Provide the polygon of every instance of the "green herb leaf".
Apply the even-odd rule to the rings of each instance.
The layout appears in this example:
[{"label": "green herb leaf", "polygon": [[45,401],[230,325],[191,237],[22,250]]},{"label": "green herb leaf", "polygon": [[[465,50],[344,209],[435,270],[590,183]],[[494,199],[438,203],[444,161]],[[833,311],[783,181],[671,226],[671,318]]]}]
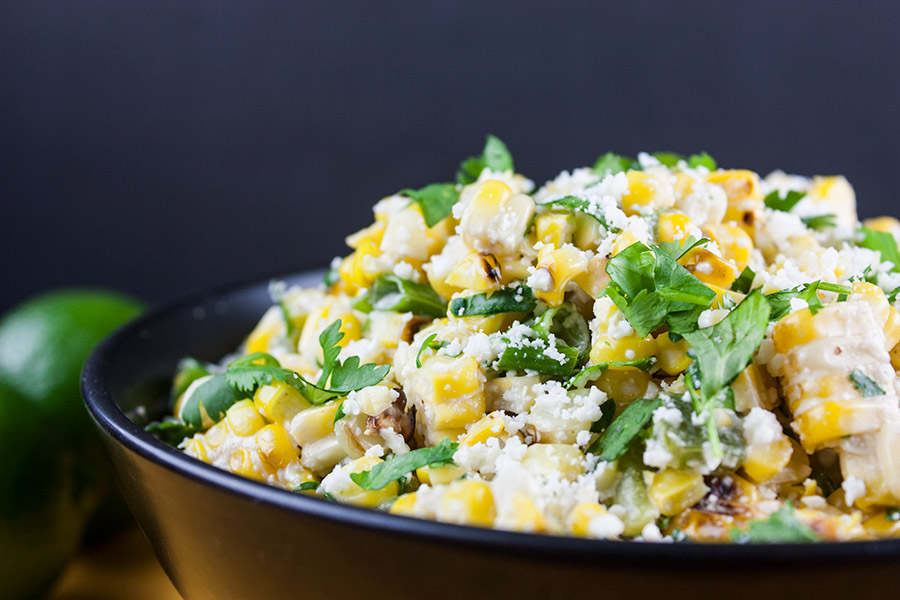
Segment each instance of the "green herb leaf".
[{"label": "green herb leaf", "polygon": [[594,433],[601,433],[607,429],[613,421],[616,409],[616,404],[612,397],[608,397],[604,403],[600,405],[601,415],[599,419],[591,424],[590,432]]},{"label": "green herb leaf", "polygon": [[672,152],[656,152],[651,155],[658,160],[663,165],[670,168],[678,166],[679,161],[686,161],[683,155]]},{"label": "green herb leaf", "polygon": [[568,377],[577,366],[580,354],[578,350],[559,342],[555,343],[555,350],[560,356],[562,360],[548,355],[549,343],[539,338],[533,342],[541,342],[534,345],[512,346],[507,345],[493,365],[498,369],[519,371],[530,370],[541,374],[560,377]]},{"label": "green herb leaf", "polygon": [[748,294],[751,290],[754,279],[755,281],[756,273],[747,265],[742,271],[736,280],[732,283],[731,288],[734,291],[744,294]]},{"label": "green herb leaf", "polygon": [[163,421],[149,424],[145,427],[145,431],[149,433],[165,444],[176,447],[184,440],[191,437],[199,431],[190,425],[174,421]]},{"label": "green herb leaf", "polygon": [[592,445],[588,448],[588,452],[598,454],[599,460],[608,462],[615,460],[626,453],[634,440],[651,418],[654,410],[662,404],[661,399],[650,399],[643,398],[635,400],[627,406]]},{"label": "green herb leaf", "polygon": [[302,483],[298,487],[293,488],[293,492],[297,493],[309,491],[314,491],[318,489],[320,485],[320,482],[312,481],[307,481]]},{"label": "green herb leaf", "polygon": [[780,508],[767,519],[750,521],[747,528],[742,531],[735,528],[731,530],[731,540],[741,544],[748,543],[807,543],[821,541],[820,537],[805,524],[798,520],[792,507],[789,503]]},{"label": "green herb leaf", "polygon": [[604,177],[610,174],[614,174],[632,169],[640,169],[640,165],[636,160],[620,155],[611,152],[607,152],[598,158],[593,165],[592,171],[599,176]]},{"label": "green herb leaf", "polygon": [[341,350],[339,343],[344,338],[344,333],[340,330],[342,325],[342,320],[338,319],[325,328],[319,335],[319,342],[323,352],[323,357],[322,372],[316,385],[321,388],[325,387],[334,368]]},{"label": "green herb leaf", "polygon": [[591,343],[591,334],[587,322],[578,310],[568,301],[560,305],[546,310],[540,315],[530,320],[526,324],[541,338],[548,340],[551,334],[567,345],[579,351],[579,365],[590,351]]},{"label": "green herb leaf", "polygon": [[396,194],[410,198],[418,204],[424,217],[427,227],[432,227],[451,215],[452,207],[458,202],[460,194],[455,183],[435,183],[416,190],[407,188],[400,191]]},{"label": "green herb leaf", "polygon": [[859,230],[862,237],[859,246],[880,252],[882,262],[891,262],[893,266],[891,271],[900,272],[900,249],[894,237],[889,233],[877,231],[864,227]]},{"label": "green herb leaf", "polygon": [[377,384],[386,376],[390,369],[390,365],[378,365],[374,363],[360,364],[360,356],[350,356],[342,363],[337,363],[333,370],[328,390],[344,394]]},{"label": "green herb leaf", "polygon": [[330,288],[336,283],[340,280],[340,272],[338,267],[332,266],[327,269],[323,277],[323,284],[326,289]]},{"label": "green herb leaf", "polygon": [[247,396],[230,385],[223,374],[213,376],[194,391],[187,400],[182,410],[181,416],[186,424],[198,430],[203,430],[202,406],[212,420],[218,422],[222,418],[229,407]]},{"label": "green herb leaf", "polygon": [[885,394],[885,392],[876,382],[861,371],[855,368],[850,374],[848,378],[853,384],[856,389],[861,392],[862,396],[865,397],[881,396]]},{"label": "green herb leaf", "polygon": [[695,248],[707,245],[711,240],[704,238],[698,240],[690,235],[685,241],[662,242],[658,245],[660,249],[676,261],[680,259],[689,252]]},{"label": "green herb leaf", "polygon": [[820,230],[828,228],[832,228],[836,226],[836,215],[832,214],[824,214],[820,215],[805,217],[801,217],[801,220],[809,229]]},{"label": "green herb leaf", "polygon": [[602,211],[599,206],[584,199],[576,196],[568,195],[568,196],[544,203],[543,206],[550,207],[561,207],[573,212],[579,212],[588,215],[596,221],[609,232],[614,233],[619,233],[621,229],[611,225]]},{"label": "green herb leaf", "polygon": [[429,285],[404,279],[392,274],[383,274],[378,277],[363,297],[356,301],[353,307],[363,312],[380,311],[411,312],[417,316],[442,317],[446,315],[447,305],[439,295]]},{"label": "green herb leaf", "polygon": [[775,210],[786,212],[790,211],[802,198],[806,196],[806,192],[800,192],[793,190],[789,190],[783,195],[776,189],[765,196],[764,201],[765,206]]},{"label": "green herb leaf", "polygon": [[446,341],[436,340],[437,333],[432,333],[424,340],[417,353],[415,362],[417,368],[422,368],[421,357],[423,352],[428,349],[435,350],[445,347],[449,345]]},{"label": "green herb leaf", "polygon": [[211,374],[211,365],[202,363],[192,358],[188,357],[181,360],[178,365],[176,374],[173,381],[172,392],[173,398],[177,398],[183,394],[194,381]]},{"label": "green herb leaf", "polygon": [[379,490],[419,468],[430,465],[443,465],[452,464],[453,456],[459,444],[451,443],[449,438],[444,438],[437,446],[422,448],[400,455],[393,455],[377,465],[368,471],[350,474],[350,478],[358,485],[366,490]]},{"label": "green herb leaf", "polygon": [[692,168],[696,168],[701,166],[705,167],[710,171],[715,171],[717,168],[717,163],[714,158],[704,151],[700,153],[691,155],[688,159],[688,166]]},{"label": "green herb leaf", "polygon": [[480,293],[468,296],[454,298],[450,303],[449,310],[452,315],[459,317],[533,311],[537,303],[533,292],[530,287],[523,284],[519,284],[513,287],[504,288],[490,293]]},{"label": "green herb leaf", "polygon": [[894,507],[886,510],[885,516],[887,521],[892,522],[896,522],[900,521],[900,507]]},{"label": "green herb leaf", "polygon": [[612,361],[589,366],[583,369],[566,382],[565,387],[569,389],[581,387],[586,383],[599,377],[602,372],[612,367],[633,367],[643,371],[650,372],[656,364],[656,356],[652,356],[641,359],[626,361]]},{"label": "green herb leaf", "polygon": [[254,352],[239,357],[230,362],[228,366],[231,367],[258,365],[267,366],[280,366],[279,362],[275,357],[268,353],[262,352]]},{"label": "green herb leaf", "polygon": [[498,137],[488,134],[482,155],[468,158],[461,163],[457,176],[458,183],[465,185],[475,182],[486,167],[492,171],[499,172],[514,171],[513,157],[506,146]]},{"label": "green herb leaf", "polygon": [[343,402],[341,401],[338,405],[332,423],[333,425],[346,416],[343,410]]},{"label": "green herb leaf", "polygon": [[796,298],[806,301],[813,315],[823,306],[817,292],[831,292],[844,295],[852,292],[851,287],[819,281],[803,284],[789,290],[784,290],[765,295],[772,309],[770,318],[773,322],[779,320],[791,312],[790,301]]}]

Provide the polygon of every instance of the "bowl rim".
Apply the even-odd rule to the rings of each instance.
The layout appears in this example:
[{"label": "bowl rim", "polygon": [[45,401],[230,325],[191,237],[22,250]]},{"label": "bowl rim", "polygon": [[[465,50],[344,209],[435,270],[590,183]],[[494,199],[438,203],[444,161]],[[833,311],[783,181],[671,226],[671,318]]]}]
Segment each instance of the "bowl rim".
[{"label": "bowl rim", "polygon": [[[603,540],[489,529],[414,518],[335,502],[305,494],[298,494],[239,476],[193,458],[158,440],[138,426],[117,406],[103,375],[123,345],[174,314],[242,292],[266,286],[273,277],[226,284],[199,291],[155,308],[115,331],[97,346],[84,365],[81,381],[82,394],[89,413],[99,428],[119,445],[160,467],[177,475],[248,501],[265,504],[272,508],[398,536],[455,545],[475,550],[502,551],[508,554],[580,562],[598,562],[635,565],[647,560],[654,569],[701,563],[708,566],[741,568],[753,564],[787,569],[806,563],[818,564],[900,559],[900,539],[843,542],[758,544],[660,543]],[[312,269],[283,274],[275,278],[302,284],[320,278],[325,269]]]}]

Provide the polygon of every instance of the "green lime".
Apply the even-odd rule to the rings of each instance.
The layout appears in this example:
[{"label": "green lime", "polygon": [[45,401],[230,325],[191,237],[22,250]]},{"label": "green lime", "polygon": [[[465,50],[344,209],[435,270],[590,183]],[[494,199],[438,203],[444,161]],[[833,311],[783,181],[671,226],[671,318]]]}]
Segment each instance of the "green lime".
[{"label": "green lime", "polygon": [[86,507],[94,501],[78,487],[73,467],[77,461],[75,453],[59,442],[60,434],[41,408],[25,398],[9,385],[0,382],[0,466],[0,597],[14,600],[38,597],[47,590],[76,551],[82,537]]},{"label": "green lime", "polygon": [[[13,309],[0,320],[0,379],[40,411],[57,432],[54,438],[44,438],[44,442],[64,452],[71,452],[79,458],[71,466],[77,491],[93,501],[84,503],[87,518],[99,503],[103,503],[89,529],[95,537],[113,531],[128,521],[129,514],[112,481],[111,470],[82,400],[80,389],[80,374],[85,360],[98,343],[115,329],[141,312],[143,305],[128,297],[107,291],[86,289],[73,289],[53,292],[38,296]],[[5,418],[15,418],[14,414],[7,412]]]}]

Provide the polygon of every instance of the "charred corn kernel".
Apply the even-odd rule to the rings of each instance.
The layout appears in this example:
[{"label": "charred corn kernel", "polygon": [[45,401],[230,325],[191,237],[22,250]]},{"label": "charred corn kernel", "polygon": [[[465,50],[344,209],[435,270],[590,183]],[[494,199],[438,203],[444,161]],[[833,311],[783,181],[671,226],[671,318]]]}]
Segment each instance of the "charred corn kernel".
[{"label": "charred corn kernel", "polygon": [[551,306],[557,306],[563,302],[567,284],[574,278],[585,271],[588,266],[588,260],[584,252],[569,243],[559,248],[549,245],[543,246],[539,252],[537,269],[546,269],[549,274],[552,285],[549,289],[534,289],[536,297]]},{"label": "charred corn kernel", "polygon": [[415,506],[417,499],[417,492],[411,492],[398,497],[396,501],[390,506],[389,511],[391,514],[407,516],[415,516]]},{"label": "charred corn kernel", "polygon": [[[569,517],[569,529],[573,535],[585,537],[601,537],[597,533],[604,533],[603,537],[615,537],[621,534],[624,528],[620,520],[609,513],[605,506],[595,502],[585,502],[577,505],[572,511]],[[609,526],[600,527],[592,526],[592,522],[596,524],[601,521],[606,521],[605,525],[612,524],[612,530]],[[605,535],[608,533],[613,535]]]},{"label": "charred corn kernel", "polygon": [[744,471],[753,482],[761,483],[769,480],[784,468],[790,461],[793,451],[790,439],[782,434],[779,438],[768,444],[747,444],[746,455],[743,465]]},{"label": "charred corn kernel", "polygon": [[455,266],[446,278],[446,283],[457,288],[469,290],[476,292],[484,292],[499,288],[502,275],[501,267],[495,256],[488,253],[472,252]]},{"label": "charred corn kernel", "polygon": [[664,332],[655,338],[656,342],[656,366],[670,376],[676,376],[685,371],[693,360],[686,354],[689,347],[686,340],[682,339],[677,342],[670,341],[669,332]]},{"label": "charred corn kernel", "polygon": [[674,189],[671,183],[646,172],[634,170],[629,170],[627,174],[629,185],[628,192],[622,196],[623,211],[630,216],[643,212],[673,207],[675,202]]},{"label": "charred corn kernel", "polygon": [[614,256],[620,253],[633,244],[641,241],[630,231],[622,231],[615,239],[613,249],[611,254]]},{"label": "charred corn kernel", "polygon": [[593,384],[617,402],[629,402],[646,394],[651,380],[651,374],[632,368],[627,370],[609,369],[602,372]]},{"label": "charred corn kernel", "polygon": [[254,460],[253,454],[250,450],[243,448],[238,448],[233,451],[229,459],[228,465],[230,471],[236,474],[259,481],[263,481],[265,477],[264,471],[260,468]]},{"label": "charred corn kernel", "polygon": [[892,234],[896,239],[900,234],[900,221],[893,217],[887,216],[865,219],[861,224],[865,227],[873,230]]},{"label": "charred corn kernel", "polygon": [[534,214],[535,204],[531,197],[523,194],[515,194],[507,184],[496,180],[486,180],[476,186],[467,203],[465,197],[469,190],[464,190],[461,200],[463,210],[458,230],[463,239],[470,247],[492,253],[498,256],[517,255],[526,243],[525,234]]},{"label": "charred corn kernel", "polygon": [[705,248],[695,248],[682,257],[679,261],[684,267],[702,282],[722,288],[727,288],[732,284],[739,274],[736,268],[731,264]]},{"label": "charred corn kernel", "polygon": [[293,418],[297,413],[310,407],[310,403],[301,395],[297,389],[282,382],[275,380],[272,384],[259,387],[254,395],[254,403],[258,411],[270,422],[276,422],[283,423]]},{"label": "charred corn kernel", "polygon": [[459,438],[459,445],[472,446],[478,443],[485,443],[490,438],[505,438],[509,437],[509,433],[506,429],[506,422],[504,414],[498,410],[487,415],[478,421],[468,426],[466,434]]},{"label": "charred corn kernel", "polygon": [[521,462],[523,468],[530,473],[536,475],[555,476],[558,472],[566,480],[573,481],[584,472],[585,464],[585,459],[584,455],[577,446],[566,444],[548,444],[538,443],[527,447]]},{"label": "charred corn kernel", "polygon": [[764,368],[753,362],[740,373],[731,386],[734,393],[735,409],[741,413],[749,412],[754,406],[771,410],[778,402],[777,384]]},{"label": "charred corn kernel", "polygon": [[738,271],[742,271],[748,265],[754,247],[752,239],[744,229],[731,223],[724,223],[720,224],[709,224],[704,227],[704,232],[711,240],[717,244],[722,254],[723,258],[733,263]]},{"label": "charred corn kernel", "polygon": [[533,500],[525,493],[520,492],[512,495],[509,510],[496,520],[495,526],[505,529],[516,531],[537,533],[546,532],[548,528],[547,521]]},{"label": "charred corn kernel", "polygon": [[255,438],[258,453],[263,461],[264,466],[271,466],[273,471],[287,467],[289,463],[297,458],[298,454],[288,437],[283,427],[279,424],[272,424],[264,427],[257,432]]},{"label": "charred corn kernel", "polygon": [[353,461],[342,467],[343,475],[339,476],[338,482],[334,483],[330,480],[335,474],[330,475],[323,480],[323,488],[339,501],[351,504],[373,508],[378,506],[400,493],[400,486],[397,481],[393,481],[383,488],[376,490],[366,490],[353,481],[348,475],[369,471],[379,464],[383,462],[381,458],[364,456]]},{"label": "charred corn kernel", "polygon": [[711,173],[707,177],[707,181],[721,186],[724,190],[728,200],[728,204],[724,220],[736,222],[740,226],[748,233],[752,235],[756,221],[762,213],[764,197],[761,188],[759,178],[755,173],[747,170],[719,170]]},{"label": "charred corn kernel", "polygon": [[534,223],[535,235],[540,242],[558,247],[571,242],[575,233],[576,224],[574,215],[567,213],[555,213],[551,212],[537,216]]},{"label": "charred corn kernel", "polygon": [[493,523],[496,516],[496,510],[492,493],[488,484],[484,482],[475,480],[459,480],[449,484],[441,499],[438,515],[440,520],[460,524],[490,527]]},{"label": "charred corn kernel", "polygon": [[233,405],[226,411],[225,420],[230,431],[240,436],[250,436],[262,428],[266,424],[256,409],[252,400],[246,399],[238,402]]},{"label": "charred corn kernel", "polygon": [[660,214],[657,229],[658,235],[660,242],[684,242],[695,232],[700,231],[687,215],[679,212],[669,212]]},{"label": "charred corn kernel", "polygon": [[299,413],[291,420],[288,430],[295,443],[303,447],[310,443],[321,439],[333,433],[334,425],[334,419],[338,406],[338,402],[331,402],[324,405],[310,408]]},{"label": "charred corn kernel", "polygon": [[671,469],[666,469],[654,474],[649,490],[649,495],[662,515],[673,516],[689,508],[701,500],[709,492],[709,487],[704,483],[703,476],[699,474],[679,471]]},{"label": "charred corn kernel", "polygon": [[606,272],[607,259],[599,254],[592,257],[588,260],[587,268],[574,276],[572,280],[585,292],[593,298],[597,298],[606,287],[610,281],[610,277]]},{"label": "charred corn kernel", "polygon": [[420,483],[431,485],[437,485],[449,483],[463,477],[467,472],[464,468],[454,465],[449,465],[435,466],[430,465],[421,467],[416,470],[416,476]]}]

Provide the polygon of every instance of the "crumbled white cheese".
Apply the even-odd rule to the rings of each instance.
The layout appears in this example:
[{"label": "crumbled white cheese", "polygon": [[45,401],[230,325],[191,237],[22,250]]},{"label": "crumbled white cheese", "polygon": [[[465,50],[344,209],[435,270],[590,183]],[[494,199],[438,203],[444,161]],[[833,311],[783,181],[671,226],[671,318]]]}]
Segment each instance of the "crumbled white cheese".
[{"label": "crumbled white cheese", "polygon": [[743,431],[745,440],[748,445],[755,446],[767,445],[775,442],[781,439],[783,435],[782,428],[774,413],[762,408],[754,407],[750,411],[744,418],[743,423]]},{"label": "crumbled white cheese", "polygon": [[844,479],[841,486],[844,491],[846,504],[851,507],[856,500],[865,496],[867,492],[867,488],[865,482],[852,474]]},{"label": "crumbled white cheese", "polygon": [[541,267],[533,270],[527,280],[526,284],[534,290],[545,292],[553,289],[554,283],[553,278],[548,269]]}]

